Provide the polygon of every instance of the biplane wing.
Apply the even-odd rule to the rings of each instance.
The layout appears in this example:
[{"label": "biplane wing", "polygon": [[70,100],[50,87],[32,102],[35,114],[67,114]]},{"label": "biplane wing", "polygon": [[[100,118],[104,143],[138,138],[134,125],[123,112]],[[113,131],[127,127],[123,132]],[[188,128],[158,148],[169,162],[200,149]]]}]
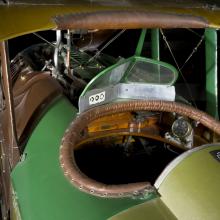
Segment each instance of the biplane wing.
[{"label": "biplane wing", "polygon": [[[0,14],[2,19],[0,21],[0,40],[4,40],[24,34],[36,31],[61,28],[68,23],[73,28],[91,28],[98,27],[103,29],[106,28],[138,28],[145,27],[147,23],[148,26],[179,27],[205,27],[220,28],[220,5],[218,1],[169,1],[165,3],[164,1],[138,0],[139,1],[131,0],[117,2],[117,0],[105,1],[47,1],[11,1],[9,0],[0,2]],[[111,22],[103,22],[102,16],[105,16],[104,21],[115,19]],[[129,18],[130,20],[125,22],[122,18]],[[77,20],[75,22],[71,22],[71,18]]]}]

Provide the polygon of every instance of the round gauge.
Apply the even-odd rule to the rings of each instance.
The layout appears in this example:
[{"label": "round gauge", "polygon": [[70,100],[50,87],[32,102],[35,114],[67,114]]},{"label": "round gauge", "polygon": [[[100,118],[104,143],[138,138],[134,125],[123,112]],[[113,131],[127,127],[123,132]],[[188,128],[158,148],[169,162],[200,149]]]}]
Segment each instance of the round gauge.
[{"label": "round gauge", "polygon": [[172,128],[172,132],[176,137],[181,138],[185,137],[190,134],[190,133],[192,129],[192,128],[189,122],[183,118],[180,118],[176,120],[173,123]]}]

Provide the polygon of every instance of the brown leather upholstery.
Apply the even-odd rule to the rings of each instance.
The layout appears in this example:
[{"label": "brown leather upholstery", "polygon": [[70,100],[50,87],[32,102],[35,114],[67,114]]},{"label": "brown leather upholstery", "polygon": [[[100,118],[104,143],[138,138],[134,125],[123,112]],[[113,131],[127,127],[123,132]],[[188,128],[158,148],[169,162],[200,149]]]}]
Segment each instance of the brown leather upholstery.
[{"label": "brown leather upholstery", "polygon": [[125,10],[109,11],[88,12],[80,13],[75,13],[64,15],[57,16],[53,19],[57,25],[57,29],[123,29],[152,28],[176,28],[174,27],[183,28],[204,28],[208,26],[208,22],[204,18],[197,16],[193,16],[180,14],[162,13],[155,12],[142,10]]},{"label": "brown leather upholstery", "polygon": [[24,132],[30,130],[30,127],[34,125],[35,119],[39,117],[39,115],[51,101],[62,93],[62,88],[54,78],[52,78],[48,72],[32,72],[20,76],[15,83],[13,88],[15,112],[16,124],[18,139],[19,140],[21,139],[22,135],[25,136]]}]

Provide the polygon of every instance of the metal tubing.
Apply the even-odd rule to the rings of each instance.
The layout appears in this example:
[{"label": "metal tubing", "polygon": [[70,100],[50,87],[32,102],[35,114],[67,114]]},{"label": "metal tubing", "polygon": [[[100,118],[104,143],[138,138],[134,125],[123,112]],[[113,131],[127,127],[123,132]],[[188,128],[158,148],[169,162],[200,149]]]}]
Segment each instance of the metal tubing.
[{"label": "metal tubing", "polygon": [[156,29],[152,29],[151,32],[151,47],[152,59],[158,60],[159,62],[160,58],[160,49],[159,34],[159,30],[158,28]]},{"label": "metal tubing", "polygon": [[56,32],[56,45],[54,53],[54,64],[55,68],[53,73],[56,78],[57,76],[57,74],[59,62],[59,51],[61,43],[61,36],[62,38],[61,33],[61,32],[62,31],[58,30]]},{"label": "metal tubing", "polygon": [[142,29],[139,39],[137,47],[135,53],[135,55],[140,56],[143,48],[145,38],[147,30],[146,29]]},{"label": "metal tubing", "polygon": [[14,110],[14,106],[12,88],[10,69],[9,61],[8,48],[7,42],[0,42],[1,61],[2,63],[2,72],[3,88],[5,99],[5,104],[7,113],[8,135],[9,138],[8,143],[8,155],[11,168],[11,169],[16,165],[19,160],[20,156],[19,149],[17,143],[17,136],[15,119]]},{"label": "metal tubing", "polygon": [[66,63],[67,73],[70,77],[71,75],[70,64],[70,60],[71,46],[71,35],[70,30],[67,30],[66,36],[67,42],[67,50]]},{"label": "metal tubing", "polygon": [[207,28],[205,31],[205,42],[206,62],[206,111],[211,115],[217,119],[219,119],[218,108],[218,80],[217,73],[218,75],[217,58],[217,31],[214,29]]}]

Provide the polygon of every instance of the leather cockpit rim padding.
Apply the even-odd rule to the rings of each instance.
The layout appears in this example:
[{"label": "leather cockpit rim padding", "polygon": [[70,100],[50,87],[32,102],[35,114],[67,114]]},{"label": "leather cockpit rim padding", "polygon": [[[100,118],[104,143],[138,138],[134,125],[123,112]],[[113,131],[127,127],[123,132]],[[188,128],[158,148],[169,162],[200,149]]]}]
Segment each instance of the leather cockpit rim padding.
[{"label": "leather cockpit rim padding", "polygon": [[116,185],[109,185],[98,182],[88,177],[80,171],[74,159],[74,155],[73,151],[75,146],[81,141],[83,137],[82,132],[86,127],[89,123],[101,117],[113,114],[125,112],[130,111],[154,111],[171,112],[175,112],[181,115],[186,116],[202,124],[206,127],[210,129],[214,132],[220,135],[220,122],[216,120],[210,116],[206,113],[199,110],[193,107],[178,103],[174,102],[153,100],[154,101],[134,101],[115,103],[94,108],[88,111],[81,114],[74,120],[66,131],[62,140],[60,151],[60,164],[63,171],[68,180],[76,187],[80,190],[94,195],[104,197],[102,196],[115,198],[122,197],[129,197],[135,195],[133,194],[139,195],[145,193],[145,194],[154,191],[154,189],[149,182],[143,182],[126,184]]}]

